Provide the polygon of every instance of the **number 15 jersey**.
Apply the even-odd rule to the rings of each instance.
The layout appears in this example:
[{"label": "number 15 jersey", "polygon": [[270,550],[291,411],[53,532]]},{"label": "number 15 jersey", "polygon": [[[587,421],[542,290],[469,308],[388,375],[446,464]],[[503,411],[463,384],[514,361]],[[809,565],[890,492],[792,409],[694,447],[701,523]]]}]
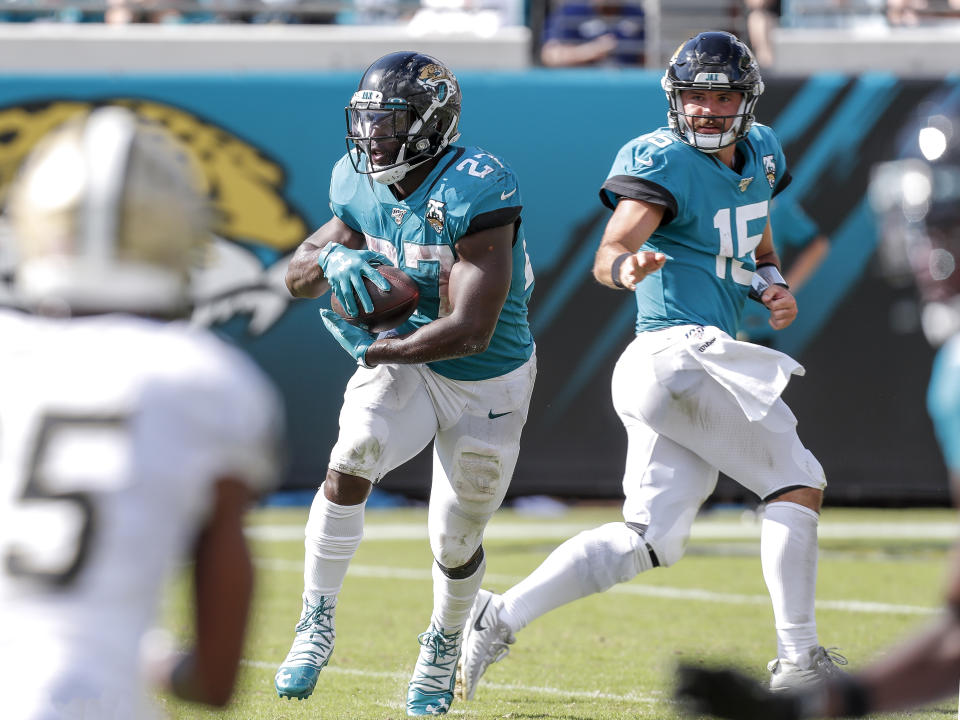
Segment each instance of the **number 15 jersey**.
[{"label": "number 15 jersey", "polygon": [[735,337],[756,265],[754,253],[768,219],[770,200],[791,182],[781,145],[771,128],[756,123],[746,138],[738,143],[737,150],[744,160],[740,173],[711,156],[682,142],[666,126],[632,140],[622,147],[600,192],[602,203],[613,209],[620,198],[629,198],[664,205],[664,219],[641,249],[665,253],[668,258],[663,269],[646,277],[635,289],[638,308],[637,332],[691,323],[716,326]]}]

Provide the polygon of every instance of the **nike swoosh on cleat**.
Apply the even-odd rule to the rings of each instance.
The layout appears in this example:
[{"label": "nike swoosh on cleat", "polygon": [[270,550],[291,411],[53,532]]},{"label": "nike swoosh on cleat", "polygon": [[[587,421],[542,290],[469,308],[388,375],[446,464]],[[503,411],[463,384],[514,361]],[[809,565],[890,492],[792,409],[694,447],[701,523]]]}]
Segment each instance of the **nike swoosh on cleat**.
[{"label": "nike swoosh on cleat", "polygon": [[488,419],[495,419],[506,415],[511,413],[513,411],[509,411],[501,413],[494,413],[491,409],[488,413]]},{"label": "nike swoosh on cleat", "polygon": [[487,628],[481,625],[481,620],[484,614],[492,599],[492,597],[488,597],[487,601],[478,615],[473,627],[474,630],[478,632],[482,631]]},{"label": "nike swoosh on cleat", "polygon": [[509,192],[505,192],[505,191],[501,193],[501,200],[505,200],[512,196],[512,195],[516,193],[517,189],[518,188],[515,188]]}]

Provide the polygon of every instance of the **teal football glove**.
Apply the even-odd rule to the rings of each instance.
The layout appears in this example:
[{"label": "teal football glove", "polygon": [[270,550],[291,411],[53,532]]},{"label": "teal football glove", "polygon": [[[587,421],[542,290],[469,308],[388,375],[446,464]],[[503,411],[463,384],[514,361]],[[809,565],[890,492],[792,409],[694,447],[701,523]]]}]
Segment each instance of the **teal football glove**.
[{"label": "teal football glove", "polygon": [[353,250],[333,242],[328,244],[321,250],[317,261],[330,285],[332,292],[351,316],[358,316],[358,309],[354,294],[359,298],[364,311],[370,313],[373,309],[373,304],[368,292],[364,286],[363,278],[367,276],[381,291],[388,292],[391,286],[388,281],[374,269],[373,265],[392,265],[391,261],[383,254],[369,250]]},{"label": "teal football glove", "polygon": [[365,360],[365,354],[370,345],[375,341],[376,337],[363,326],[352,325],[334,311],[323,308],[320,312],[325,326],[337,341],[357,362],[360,366],[369,368]]}]

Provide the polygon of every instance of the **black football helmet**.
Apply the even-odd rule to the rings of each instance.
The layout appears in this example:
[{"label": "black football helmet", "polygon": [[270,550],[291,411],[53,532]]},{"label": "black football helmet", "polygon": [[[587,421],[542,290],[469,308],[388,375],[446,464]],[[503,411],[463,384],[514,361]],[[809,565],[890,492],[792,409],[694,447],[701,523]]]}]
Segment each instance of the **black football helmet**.
[{"label": "black football helmet", "polygon": [[436,156],[459,137],[458,125],[461,109],[461,97],[459,85],[452,71],[437,59],[417,52],[403,51],[386,55],[375,61],[364,73],[346,111],[348,152],[356,172],[370,175],[379,182],[389,185],[402,180],[410,170]]},{"label": "black football helmet", "polygon": [[[753,110],[764,89],[757,62],[747,45],[730,33],[717,31],[700,33],[681,44],[671,59],[661,82],[669,103],[668,124],[680,140],[704,152],[711,153],[736,142],[747,135],[754,121]],[[733,115],[734,121],[730,129],[722,134],[714,135],[694,132],[693,124],[683,110],[680,94],[684,89],[727,90],[743,94],[738,114]]]},{"label": "black football helmet", "polygon": [[897,160],[873,167],[869,196],[877,217],[881,240],[880,257],[889,278],[896,283],[898,278],[912,278],[919,290],[922,303],[921,324],[927,339],[934,345],[939,345],[960,331],[960,90],[950,89],[921,104],[901,134]]}]

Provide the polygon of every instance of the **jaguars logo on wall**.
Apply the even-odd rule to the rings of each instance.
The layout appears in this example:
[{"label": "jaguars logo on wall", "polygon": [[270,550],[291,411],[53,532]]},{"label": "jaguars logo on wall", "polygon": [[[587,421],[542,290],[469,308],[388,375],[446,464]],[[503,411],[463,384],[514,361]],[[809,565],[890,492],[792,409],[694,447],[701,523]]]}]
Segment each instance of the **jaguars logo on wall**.
[{"label": "jaguars logo on wall", "polygon": [[102,105],[119,105],[130,108],[143,118],[159,123],[192,150],[202,170],[204,182],[216,210],[215,240],[211,256],[195,278],[196,302],[195,320],[206,325],[218,324],[238,315],[249,315],[248,331],[256,336],[266,331],[282,316],[291,300],[283,281],[290,255],[308,233],[304,217],[283,197],[286,178],[283,167],[247,141],[183,109],[161,103],[133,98],[113,98],[100,101],[49,101],[0,108],[0,201],[4,201],[9,184],[22,162],[40,138],[64,121]]}]

